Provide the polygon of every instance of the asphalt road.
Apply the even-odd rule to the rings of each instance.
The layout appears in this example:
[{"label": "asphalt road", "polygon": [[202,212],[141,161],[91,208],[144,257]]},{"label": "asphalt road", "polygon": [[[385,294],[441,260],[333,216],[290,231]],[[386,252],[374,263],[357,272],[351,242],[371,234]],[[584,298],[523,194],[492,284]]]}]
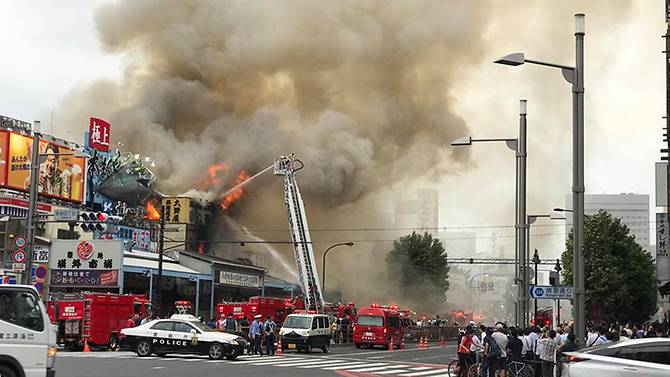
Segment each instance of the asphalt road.
[{"label": "asphalt road", "polygon": [[243,356],[234,361],[222,360],[210,360],[205,356],[185,356],[169,355],[164,358],[157,357],[141,358],[130,352],[62,352],[58,354],[56,365],[56,377],[123,377],[146,376],[174,377],[217,376],[223,375],[244,377],[269,376],[275,377],[304,376],[345,376],[349,377],[364,376],[447,377],[446,365],[455,357],[456,346],[452,343],[442,347],[433,344],[429,349],[419,349],[413,344],[402,350],[389,351],[380,349],[356,349],[352,346],[333,346],[327,355],[316,351],[310,355],[293,353],[271,356]]}]

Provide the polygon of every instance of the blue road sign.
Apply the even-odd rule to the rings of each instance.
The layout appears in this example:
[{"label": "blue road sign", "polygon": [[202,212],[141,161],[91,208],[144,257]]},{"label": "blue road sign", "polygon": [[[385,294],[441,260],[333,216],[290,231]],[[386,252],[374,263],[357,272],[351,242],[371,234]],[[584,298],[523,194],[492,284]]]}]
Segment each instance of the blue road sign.
[{"label": "blue road sign", "polygon": [[573,299],[573,286],[561,286],[539,285],[536,286],[531,286],[529,290],[529,294],[532,299]]}]

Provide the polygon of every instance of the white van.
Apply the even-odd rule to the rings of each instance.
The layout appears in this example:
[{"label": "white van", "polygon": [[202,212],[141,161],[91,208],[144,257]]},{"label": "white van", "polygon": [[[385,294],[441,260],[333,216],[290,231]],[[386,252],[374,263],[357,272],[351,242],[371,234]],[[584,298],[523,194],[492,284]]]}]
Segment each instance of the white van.
[{"label": "white van", "polygon": [[331,336],[330,321],[328,315],[323,314],[301,313],[295,313],[287,316],[282,325],[279,334],[282,344],[283,351],[291,350],[302,351],[309,353],[315,348],[320,348],[324,353],[328,352],[330,346]]},{"label": "white van", "polygon": [[0,285],[0,377],[55,377],[54,365],[56,353],[56,343],[57,331],[55,326],[51,325],[45,306],[41,301],[35,288],[31,286],[17,285]]}]

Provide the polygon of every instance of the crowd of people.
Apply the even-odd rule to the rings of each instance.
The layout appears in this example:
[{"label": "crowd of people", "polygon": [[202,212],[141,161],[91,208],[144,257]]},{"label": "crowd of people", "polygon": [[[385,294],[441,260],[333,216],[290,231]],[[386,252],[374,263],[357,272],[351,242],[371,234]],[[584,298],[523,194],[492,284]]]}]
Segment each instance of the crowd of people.
[{"label": "crowd of people", "polygon": [[[579,347],[570,324],[559,325],[554,329],[536,326],[525,328],[508,327],[502,323],[497,323],[493,328],[472,322],[460,333],[457,351],[461,376],[467,376],[467,370],[473,365],[480,363],[480,377],[506,376],[509,365],[516,362],[526,366],[523,376],[553,377],[555,367],[560,377],[561,362],[565,352],[577,351]],[[631,323],[624,325],[615,324],[607,325],[592,325],[588,327],[588,335],[585,341],[586,346],[590,347],[626,339],[649,337],[668,337],[668,326],[656,323],[637,326]]]}]

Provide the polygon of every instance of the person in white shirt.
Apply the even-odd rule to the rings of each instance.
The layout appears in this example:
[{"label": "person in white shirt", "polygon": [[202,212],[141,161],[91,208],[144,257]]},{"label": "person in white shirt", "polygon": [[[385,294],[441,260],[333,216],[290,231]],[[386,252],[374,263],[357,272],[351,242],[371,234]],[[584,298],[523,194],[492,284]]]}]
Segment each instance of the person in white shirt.
[{"label": "person in white shirt", "polygon": [[589,326],[587,329],[587,334],[586,345],[588,346],[592,345],[595,341],[597,337],[597,334],[593,326]]},{"label": "person in white shirt", "polygon": [[520,339],[522,343],[522,355],[524,358],[528,350],[528,341],[526,337],[525,335],[524,337],[524,330],[522,329],[520,329],[518,333],[518,339]]},{"label": "person in white shirt", "polygon": [[540,331],[538,327],[533,327],[530,332],[528,336],[529,351],[534,355],[537,355],[537,344],[539,340],[539,337]]},{"label": "person in white shirt", "polygon": [[620,335],[619,340],[621,341],[625,340],[629,340],[628,333],[625,328],[620,331]]},{"label": "person in white shirt", "polygon": [[495,330],[491,335],[493,338],[497,343],[501,350],[501,357],[504,358],[507,356],[506,349],[507,351],[508,340],[509,342],[507,335],[502,332],[504,328],[504,326],[500,323],[496,325]]},{"label": "person in white shirt", "polygon": [[566,325],[564,325],[563,328],[563,333],[561,336],[561,344],[565,344],[567,341],[568,334],[572,331],[571,330],[570,326]]},{"label": "person in white shirt", "polygon": [[604,327],[601,326],[596,329],[595,336],[591,343],[587,343],[587,347],[595,346],[607,343],[607,339],[602,335],[605,331]]}]

